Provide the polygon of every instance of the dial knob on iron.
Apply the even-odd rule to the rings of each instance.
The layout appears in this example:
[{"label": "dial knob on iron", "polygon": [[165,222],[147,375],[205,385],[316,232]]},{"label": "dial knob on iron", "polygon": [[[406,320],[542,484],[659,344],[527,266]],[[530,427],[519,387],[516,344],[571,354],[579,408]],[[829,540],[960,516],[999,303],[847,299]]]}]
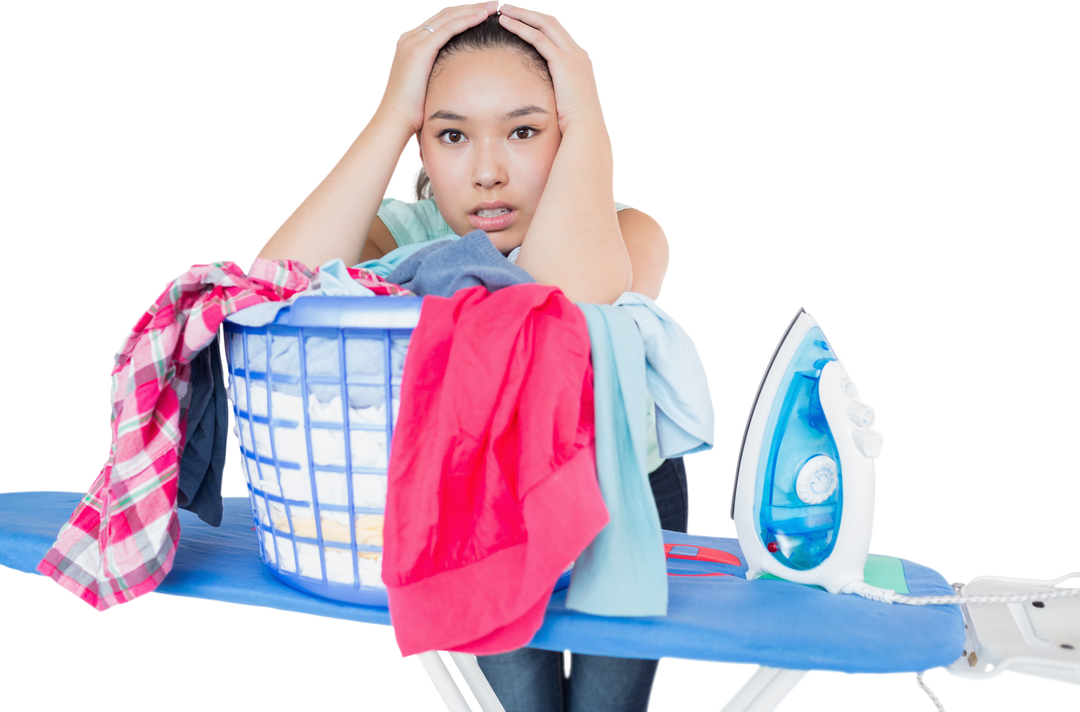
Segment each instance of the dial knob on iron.
[{"label": "dial knob on iron", "polygon": [[817,455],[806,462],[800,470],[797,476],[795,485],[796,493],[800,500],[809,505],[819,504],[827,499],[836,490],[838,483],[837,465],[833,459],[824,455]]},{"label": "dial knob on iron", "polygon": [[873,409],[869,406],[858,401],[852,400],[847,407],[847,412],[852,421],[859,427],[869,427],[873,424],[875,415]]}]

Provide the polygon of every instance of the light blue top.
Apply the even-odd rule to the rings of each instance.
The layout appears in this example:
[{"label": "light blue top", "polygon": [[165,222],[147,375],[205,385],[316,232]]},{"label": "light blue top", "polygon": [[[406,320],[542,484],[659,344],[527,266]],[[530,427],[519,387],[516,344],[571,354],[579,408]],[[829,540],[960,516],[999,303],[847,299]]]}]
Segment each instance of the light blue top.
[{"label": "light blue top", "polygon": [[[377,260],[370,260],[357,266],[369,269],[385,278],[405,259],[431,242],[446,239],[458,239],[458,237],[443,219],[433,197],[411,203],[390,198],[383,200],[377,214],[389,230],[399,247]],[[664,458],[660,455],[656,433],[656,417],[652,398],[647,390],[645,403],[647,436],[646,449],[646,472],[652,472],[663,463]],[[632,207],[627,205],[615,202],[616,210],[621,211]]]},{"label": "light blue top", "polygon": [[[444,220],[433,198],[426,199],[411,203],[390,198],[383,200],[377,214],[389,230],[399,247],[419,243],[423,243],[443,238],[457,236]],[[616,202],[616,210],[620,211],[631,207]]]}]

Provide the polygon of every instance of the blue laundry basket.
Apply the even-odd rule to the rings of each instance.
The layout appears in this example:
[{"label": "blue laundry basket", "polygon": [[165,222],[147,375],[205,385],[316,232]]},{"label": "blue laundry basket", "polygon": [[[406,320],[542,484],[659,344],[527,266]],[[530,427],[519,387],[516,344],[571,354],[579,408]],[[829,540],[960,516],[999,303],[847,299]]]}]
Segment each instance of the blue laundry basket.
[{"label": "blue laundry basket", "polygon": [[231,400],[262,558],[279,580],[301,591],[339,601],[368,605],[387,606],[386,591],[381,580],[382,532],[389,454],[400,395],[401,379],[410,336],[419,319],[422,297],[303,297],[281,310],[270,325],[250,328],[227,318],[224,325]]}]

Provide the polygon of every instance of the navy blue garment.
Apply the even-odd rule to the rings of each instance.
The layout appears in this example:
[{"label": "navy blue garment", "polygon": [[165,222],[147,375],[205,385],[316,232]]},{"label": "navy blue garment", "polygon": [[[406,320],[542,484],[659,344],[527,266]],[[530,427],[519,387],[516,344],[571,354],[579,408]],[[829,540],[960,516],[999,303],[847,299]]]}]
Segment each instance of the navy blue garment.
[{"label": "navy blue garment", "polygon": [[220,526],[223,512],[223,503],[221,491],[226,451],[228,424],[227,398],[217,337],[191,360],[190,403],[187,413],[187,425],[184,447],[180,462],[177,501],[179,507],[193,512],[203,521],[214,527]]},{"label": "navy blue garment", "polygon": [[420,296],[432,295],[449,297],[461,289],[478,285],[482,285],[491,291],[518,284],[534,283],[532,277],[523,269],[510,262],[495,247],[483,231],[475,229],[458,240],[446,240],[433,243],[410,256],[389,275],[388,280],[410,290]]},{"label": "navy blue garment", "polygon": [[657,508],[663,530],[686,533],[688,528],[688,495],[685,465],[682,457],[666,459],[656,470],[649,474],[650,485]]}]

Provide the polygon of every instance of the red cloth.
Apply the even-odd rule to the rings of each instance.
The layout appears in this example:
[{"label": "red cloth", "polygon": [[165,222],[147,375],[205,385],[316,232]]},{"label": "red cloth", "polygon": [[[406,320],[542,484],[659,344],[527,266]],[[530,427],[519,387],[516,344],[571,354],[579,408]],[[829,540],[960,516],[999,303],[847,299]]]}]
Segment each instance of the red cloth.
[{"label": "red cloth", "polygon": [[392,444],[384,536],[383,581],[387,584],[391,619],[403,656],[434,649],[490,654],[525,646],[540,627],[556,579],[609,521],[595,471],[592,373],[588,329],[582,313],[555,287],[529,284],[510,287],[489,294],[483,286],[458,291],[452,298],[426,296],[418,326],[413,333],[405,367],[400,410]]}]

